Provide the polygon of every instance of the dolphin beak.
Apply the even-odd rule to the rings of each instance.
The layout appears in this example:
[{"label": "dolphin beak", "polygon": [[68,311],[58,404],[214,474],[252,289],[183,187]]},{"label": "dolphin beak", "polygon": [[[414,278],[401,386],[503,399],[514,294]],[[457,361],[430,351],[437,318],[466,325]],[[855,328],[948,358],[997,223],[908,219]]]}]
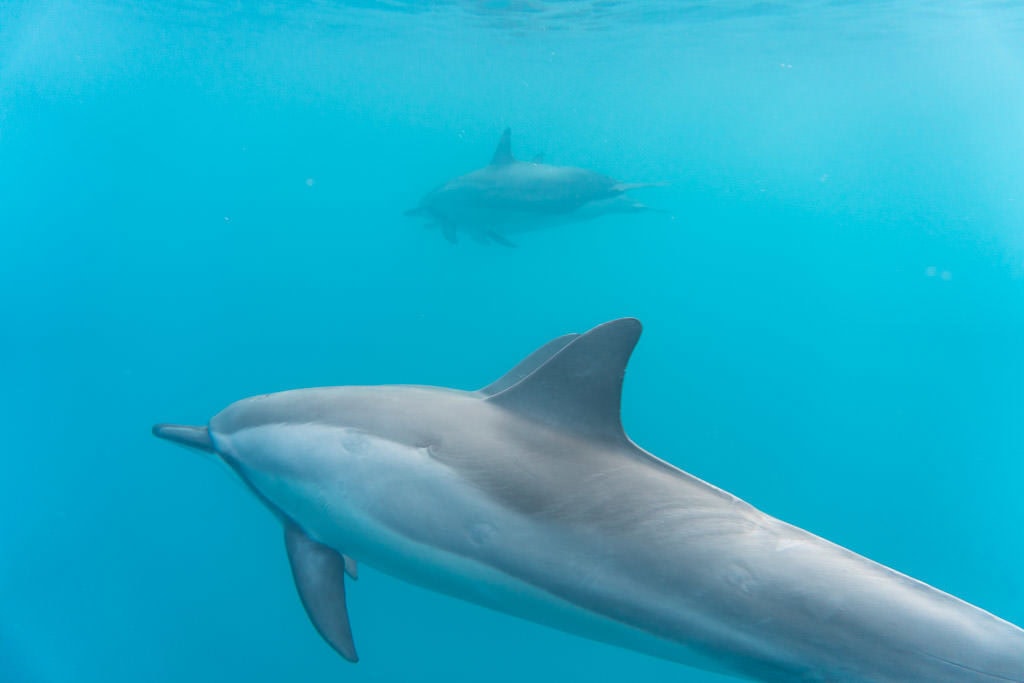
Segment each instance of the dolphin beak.
[{"label": "dolphin beak", "polygon": [[212,453],[216,452],[206,426],[196,426],[169,424],[157,424],[152,427],[152,432],[154,436],[185,446]]}]

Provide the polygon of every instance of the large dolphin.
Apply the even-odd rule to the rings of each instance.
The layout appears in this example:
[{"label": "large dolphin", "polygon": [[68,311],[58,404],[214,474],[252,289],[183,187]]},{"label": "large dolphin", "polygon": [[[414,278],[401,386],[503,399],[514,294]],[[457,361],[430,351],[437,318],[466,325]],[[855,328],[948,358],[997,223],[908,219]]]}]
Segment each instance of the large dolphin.
[{"label": "large dolphin", "polygon": [[972,605],[772,517],[642,450],[626,436],[620,422],[620,395],[626,364],[642,329],[635,319],[621,319],[547,343],[494,383],[476,392],[417,386],[340,387],[303,389],[249,398],[230,405],[204,426],[156,425],[156,436],[219,455],[283,524],[287,552],[302,602],[319,633],[346,659],[357,659],[345,603],[345,573],[354,574],[356,560],[412,583],[577,634],[681,662],[760,681],[795,683],[1024,683],[1024,631]]},{"label": "large dolphin", "polygon": [[506,127],[489,165],[448,181],[425,196],[417,208],[407,211],[406,215],[426,217],[439,227],[445,238],[455,244],[459,230],[483,242],[493,241],[508,246],[514,246],[506,235],[562,223],[584,220],[611,213],[633,213],[650,210],[624,194],[629,190],[654,185],[641,183],[627,184],[583,168],[550,165],[541,162],[540,157],[528,162],[517,160],[511,152],[511,131]]}]

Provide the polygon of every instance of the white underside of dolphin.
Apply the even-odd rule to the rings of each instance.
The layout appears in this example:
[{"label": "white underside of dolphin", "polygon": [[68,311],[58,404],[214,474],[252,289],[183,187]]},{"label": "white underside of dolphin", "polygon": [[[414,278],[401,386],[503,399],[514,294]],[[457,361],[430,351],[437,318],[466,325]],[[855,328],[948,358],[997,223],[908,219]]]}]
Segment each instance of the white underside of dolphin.
[{"label": "white underside of dolphin", "polygon": [[491,386],[476,392],[409,386],[317,388],[274,394],[237,401],[212,419],[208,428],[157,425],[156,436],[217,453],[282,521],[290,561],[302,601],[320,634],[348,660],[358,659],[345,605],[345,574],[355,575],[355,559],[412,583],[580,635],[689,664],[761,681],[839,683],[1024,683],[1024,631],[980,609],[776,519],[641,450],[624,435],[618,415],[624,369],[641,330],[636,320],[624,319],[551,341]]}]

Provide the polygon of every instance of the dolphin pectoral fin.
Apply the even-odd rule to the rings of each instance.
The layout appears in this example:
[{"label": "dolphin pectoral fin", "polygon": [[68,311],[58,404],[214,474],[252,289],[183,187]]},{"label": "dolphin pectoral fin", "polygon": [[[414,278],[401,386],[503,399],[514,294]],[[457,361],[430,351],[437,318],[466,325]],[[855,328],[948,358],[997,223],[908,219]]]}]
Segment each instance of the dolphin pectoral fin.
[{"label": "dolphin pectoral fin", "polygon": [[342,555],[344,563],[344,572],[353,580],[358,580],[358,565],[356,560],[347,555]]},{"label": "dolphin pectoral fin", "polygon": [[511,248],[517,248],[517,245],[509,240],[499,233],[493,230],[487,232],[485,235],[495,242],[503,246]]},{"label": "dolphin pectoral fin", "polygon": [[152,434],[157,437],[185,446],[212,453],[215,451],[207,426],[195,426],[171,424],[157,424],[152,427]]},{"label": "dolphin pectoral fin", "polygon": [[455,225],[448,223],[444,223],[440,225],[442,234],[447,241],[452,244],[456,244],[458,243]]},{"label": "dolphin pectoral fin", "polygon": [[285,528],[285,544],[295,583],[302,603],[313,625],[328,644],[346,659],[352,662],[358,661],[347,611],[345,590],[346,558],[332,549],[313,540],[294,524],[286,523]]},{"label": "dolphin pectoral fin", "polygon": [[532,158],[531,163],[538,164],[544,164],[545,154],[543,153],[538,153]]}]

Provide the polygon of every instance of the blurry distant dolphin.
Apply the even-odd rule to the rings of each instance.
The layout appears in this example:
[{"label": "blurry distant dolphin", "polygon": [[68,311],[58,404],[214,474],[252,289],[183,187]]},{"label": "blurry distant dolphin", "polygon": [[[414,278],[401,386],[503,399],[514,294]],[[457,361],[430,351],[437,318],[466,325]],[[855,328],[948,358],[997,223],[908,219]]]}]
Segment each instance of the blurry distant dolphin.
[{"label": "blurry distant dolphin", "polygon": [[506,128],[489,165],[449,181],[426,195],[417,208],[407,211],[406,215],[427,217],[440,228],[446,239],[455,244],[458,231],[463,231],[483,242],[492,241],[514,247],[505,235],[557,224],[583,220],[611,213],[629,213],[645,211],[649,208],[633,200],[625,194],[627,190],[653,186],[657,184],[625,184],[587,169],[543,164],[538,158],[530,162],[518,161],[511,153],[511,130]]},{"label": "blurry distant dolphin", "polygon": [[355,558],[401,579],[573,633],[701,667],[772,683],[1021,683],[1024,679],[1024,631],[985,611],[781,521],[643,451],[626,436],[620,422],[620,393],[627,362],[641,331],[637,320],[621,319],[549,342],[491,385],[475,392],[416,386],[338,387],[289,391],[240,400],[212,418],[208,426],[156,425],[155,436],[217,454],[282,522],[289,560],[303,605],[324,639],[347,659],[357,660],[345,604],[345,574],[355,574]]}]

